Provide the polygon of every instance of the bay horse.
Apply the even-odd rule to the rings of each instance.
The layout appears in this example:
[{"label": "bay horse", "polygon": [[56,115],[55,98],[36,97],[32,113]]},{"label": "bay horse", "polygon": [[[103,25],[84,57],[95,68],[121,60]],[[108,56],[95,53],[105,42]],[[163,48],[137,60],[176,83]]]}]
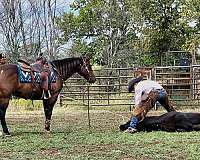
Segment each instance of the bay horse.
[{"label": "bay horse", "polygon": [[[190,113],[192,112],[187,113],[172,111],[159,116],[153,116],[145,117],[144,120],[138,123],[137,128],[138,131],[148,131],[146,132],[152,131],[156,131],[161,130],[159,131],[176,132],[174,131],[181,132],[200,131],[200,113]],[[130,121],[127,122],[119,127],[121,131],[127,130],[130,124]]]},{"label": "bay horse", "polygon": [[[6,121],[5,118],[6,112],[11,96],[15,96],[21,98],[35,100],[41,100],[41,99],[43,91],[40,84],[36,83],[21,83],[19,77],[19,66],[16,64],[7,64],[3,65],[0,65],[0,119],[4,135],[10,135],[10,133],[7,127]],[[57,100],[59,94],[63,86],[63,82],[73,75],[75,73],[77,73],[82,76],[90,83],[94,83],[96,80],[96,78],[94,74],[92,69],[92,65],[90,63],[90,59],[86,57],[77,57],[73,58],[69,58],[58,60],[54,60],[50,62],[55,69],[54,69],[56,73],[56,78],[55,82],[50,84],[50,91],[51,97],[48,99],[42,99],[43,100],[43,104],[46,121],[45,119],[45,129],[50,132],[50,125],[53,108]]]}]

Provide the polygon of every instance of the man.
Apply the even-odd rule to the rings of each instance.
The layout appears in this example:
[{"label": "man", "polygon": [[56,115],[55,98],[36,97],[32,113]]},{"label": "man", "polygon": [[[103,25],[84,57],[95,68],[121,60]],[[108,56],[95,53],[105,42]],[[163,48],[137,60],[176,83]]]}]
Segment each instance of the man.
[{"label": "man", "polygon": [[143,80],[143,77],[138,77],[138,78],[131,80],[128,87],[129,92],[133,92],[131,91],[135,90],[135,107],[132,114],[130,121],[130,125],[126,131],[127,132],[132,133],[137,132],[137,129],[136,128],[139,121],[142,121],[150,109],[154,107],[155,103],[158,101],[168,112],[172,111],[176,111],[175,110],[171,104],[170,104],[168,96],[166,91],[161,85],[154,81],[150,80]]}]

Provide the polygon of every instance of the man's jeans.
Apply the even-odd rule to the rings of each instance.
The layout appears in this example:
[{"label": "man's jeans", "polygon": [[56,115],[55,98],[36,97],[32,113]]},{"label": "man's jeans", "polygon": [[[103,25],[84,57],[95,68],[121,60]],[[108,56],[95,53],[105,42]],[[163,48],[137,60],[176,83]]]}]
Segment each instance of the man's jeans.
[{"label": "man's jeans", "polygon": [[163,89],[161,90],[159,90],[158,93],[159,94],[158,99],[157,101],[161,104],[165,103],[165,100],[167,96],[167,92]]},{"label": "man's jeans", "polygon": [[132,115],[129,128],[135,128],[136,129],[138,122],[138,120],[136,116]]}]

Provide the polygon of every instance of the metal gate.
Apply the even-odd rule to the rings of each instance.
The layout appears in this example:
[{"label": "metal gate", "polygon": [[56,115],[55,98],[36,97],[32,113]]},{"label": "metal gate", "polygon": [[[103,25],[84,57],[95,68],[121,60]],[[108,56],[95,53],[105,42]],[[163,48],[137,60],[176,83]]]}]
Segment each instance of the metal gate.
[{"label": "metal gate", "polygon": [[134,105],[132,100],[135,94],[128,93],[127,89],[127,85],[130,79],[138,76],[138,73],[142,73],[145,78],[150,78],[155,80],[161,84],[167,91],[172,101],[174,101],[177,106],[184,106],[199,105],[200,95],[200,65],[195,65],[191,66],[169,66],[165,67],[143,68],[103,68],[94,70],[97,80],[94,84],[88,85],[85,80],[77,75],[65,82],[63,89],[61,93],[60,102],[61,105],[89,105],[94,107],[111,106],[130,106]]}]

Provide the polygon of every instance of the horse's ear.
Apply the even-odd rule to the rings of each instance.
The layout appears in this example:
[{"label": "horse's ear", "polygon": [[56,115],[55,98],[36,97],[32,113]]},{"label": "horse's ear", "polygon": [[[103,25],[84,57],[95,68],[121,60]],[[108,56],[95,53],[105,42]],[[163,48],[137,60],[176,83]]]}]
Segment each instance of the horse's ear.
[{"label": "horse's ear", "polygon": [[81,57],[87,62],[90,61],[91,58],[92,60],[91,56],[87,55],[85,55]]},{"label": "horse's ear", "polygon": [[81,56],[85,58],[88,60],[92,59],[92,55],[90,54],[85,54]]}]

